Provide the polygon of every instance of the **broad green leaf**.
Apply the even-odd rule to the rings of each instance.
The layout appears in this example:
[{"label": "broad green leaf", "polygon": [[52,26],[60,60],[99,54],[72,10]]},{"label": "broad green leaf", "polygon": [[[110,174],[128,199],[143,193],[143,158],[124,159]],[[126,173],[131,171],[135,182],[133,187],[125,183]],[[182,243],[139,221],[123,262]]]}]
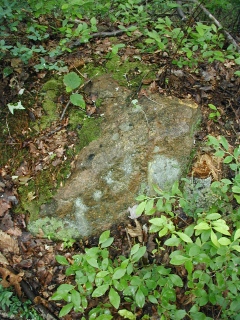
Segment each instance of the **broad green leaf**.
[{"label": "broad green leaf", "polygon": [[151,303],[156,304],[160,303],[159,302],[153,295],[148,295],[148,299]]},{"label": "broad green leaf", "polygon": [[158,234],[160,238],[164,236],[168,233],[168,229],[169,228],[165,227],[161,230],[160,230]]},{"label": "broad green leaf", "polygon": [[154,206],[154,199],[150,199],[152,200],[147,201],[145,208],[146,215],[147,213],[148,215],[153,208]]},{"label": "broad green leaf", "polygon": [[222,145],[227,152],[229,148],[229,146],[228,142],[224,136],[221,136],[219,140]]},{"label": "broad green leaf", "polygon": [[188,235],[190,237],[193,235],[194,231],[194,225],[192,224],[193,225],[189,225],[189,226],[185,228],[184,233]]},{"label": "broad green leaf", "polygon": [[111,246],[112,242],[113,244],[114,239],[115,238],[111,237],[109,238],[104,242],[101,244],[101,248],[106,248],[110,246]]},{"label": "broad green leaf", "polygon": [[75,94],[71,94],[70,99],[70,100],[72,103],[73,104],[76,106],[78,106],[82,108],[83,109],[85,109],[85,103],[84,99],[82,95],[77,93],[73,93]]},{"label": "broad green leaf", "polygon": [[100,315],[96,318],[93,319],[100,320],[109,320],[113,319],[113,316],[109,314],[102,314]]},{"label": "broad green leaf", "polygon": [[138,200],[136,201],[142,201],[146,200],[146,196],[144,195],[140,195],[134,199]]},{"label": "broad green leaf", "polygon": [[143,247],[140,247],[138,251],[131,257],[131,261],[134,262],[136,262],[140,260],[144,255],[146,251],[146,247],[145,246],[141,246]]},{"label": "broad green leaf", "polygon": [[240,193],[240,187],[236,186],[233,186],[232,189],[233,192],[236,193]]},{"label": "broad green leaf", "polygon": [[109,289],[109,285],[108,284],[104,284],[100,286],[95,289],[92,293],[92,297],[99,297],[105,294],[108,289]]},{"label": "broad green leaf", "polygon": [[164,225],[167,221],[165,217],[165,216],[162,215],[160,218],[154,218],[149,220],[150,223],[156,226],[160,227],[164,226]]},{"label": "broad green leaf", "polygon": [[184,310],[178,310],[174,312],[174,320],[180,320],[184,318],[187,314],[188,313]]},{"label": "broad green leaf", "polygon": [[120,310],[118,311],[119,315],[123,317],[124,319],[135,320],[136,320],[136,314],[135,316],[132,312],[125,309]]},{"label": "broad green leaf", "polygon": [[56,261],[62,265],[69,265],[69,263],[66,258],[65,256],[57,255],[55,257]]},{"label": "broad green leaf", "polygon": [[123,261],[122,262],[120,267],[123,269],[126,269],[129,263],[129,259],[126,259]]},{"label": "broad green leaf", "polygon": [[181,255],[175,255],[175,256],[171,258],[170,263],[173,265],[181,265],[185,263],[186,261],[190,260],[189,258]]},{"label": "broad green leaf", "polygon": [[192,239],[187,235],[181,232],[175,232],[181,239],[182,240],[187,243],[192,243]]},{"label": "broad green leaf", "polygon": [[233,156],[227,156],[224,160],[223,162],[226,164],[232,162],[233,158]]},{"label": "broad green leaf", "polygon": [[240,238],[240,229],[237,229],[234,235],[234,241],[235,241]]},{"label": "broad green leaf", "polygon": [[208,223],[204,222],[201,222],[195,226],[194,229],[199,230],[207,230],[211,229],[211,228]]},{"label": "broad green leaf", "polygon": [[110,271],[101,271],[97,273],[96,276],[98,278],[103,278],[110,273],[108,272]]},{"label": "broad green leaf", "polygon": [[228,232],[230,231],[225,230],[227,229],[222,226],[216,226],[218,227],[214,226],[213,227],[214,230],[219,232],[225,235],[231,236],[229,235],[232,235]]},{"label": "broad green leaf", "polygon": [[139,249],[140,248],[140,244],[138,243],[134,245],[131,249],[130,254],[131,256],[136,253]]},{"label": "broad green leaf", "polygon": [[218,247],[220,247],[220,244],[219,243],[216,235],[213,231],[212,229],[211,231],[211,240],[214,245]]},{"label": "broad green leaf", "polygon": [[208,215],[207,215],[206,219],[209,220],[216,220],[222,217],[221,216],[219,213],[213,213]]},{"label": "broad green leaf", "polygon": [[189,260],[185,262],[184,265],[189,275],[191,275],[193,271],[193,264],[191,260]]},{"label": "broad green leaf", "polygon": [[60,292],[64,292],[66,293],[70,291],[76,287],[70,284],[62,284],[58,287],[57,291]]},{"label": "broad green leaf", "polygon": [[230,244],[231,243],[230,239],[225,237],[222,237],[218,239],[218,241],[220,244],[225,246]]},{"label": "broad green leaf", "polygon": [[86,256],[86,260],[88,263],[89,264],[95,268],[99,268],[98,261],[97,263],[97,259],[93,258],[89,257],[91,258],[87,257]]},{"label": "broad green leaf", "polygon": [[208,104],[209,108],[213,110],[217,110],[216,106],[212,104]]},{"label": "broad green leaf", "polygon": [[235,198],[238,204],[240,204],[240,195],[238,195],[234,194],[234,198]]},{"label": "broad green leaf", "polygon": [[140,288],[139,288],[136,293],[135,297],[135,301],[139,308],[143,308],[143,307],[145,304],[145,297],[143,293]]},{"label": "broad green leaf", "polygon": [[198,245],[194,244],[190,247],[189,252],[189,256],[194,257],[192,256],[197,256],[201,251],[201,249]]},{"label": "broad green leaf", "polygon": [[169,277],[172,283],[176,286],[181,287],[183,286],[183,282],[182,280],[178,275],[174,274],[169,274]]},{"label": "broad green leaf", "polygon": [[74,307],[78,308],[80,307],[81,299],[80,293],[74,289],[74,290],[71,291],[71,301],[74,305]]},{"label": "broad green leaf", "polygon": [[172,187],[172,194],[175,195],[182,195],[182,194],[179,188],[179,182],[177,181],[176,180]]},{"label": "broad green leaf", "polygon": [[116,279],[115,280],[122,278],[125,274],[127,270],[128,269],[117,269],[114,273],[112,279]]},{"label": "broad green leaf", "polygon": [[130,275],[133,271],[133,264],[131,263],[129,263],[127,267],[127,274]]},{"label": "broad green leaf", "polygon": [[106,241],[110,236],[110,230],[107,230],[105,231],[100,235],[99,240],[99,244],[100,244]]},{"label": "broad green leaf", "polygon": [[67,87],[73,90],[74,89],[78,88],[82,82],[81,78],[74,72],[72,72],[68,73],[68,74],[64,76],[63,81],[66,87]]},{"label": "broad green leaf", "polygon": [[147,201],[144,201],[140,203],[136,209],[136,215],[141,215],[143,212],[145,208]]},{"label": "broad green leaf", "polygon": [[225,153],[223,150],[220,150],[216,151],[214,155],[217,157],[222,158],[224,157]]},{"label": "broad green leaf", "polygon": [[240,246],[238,245],[233,245],[231,248],[239,252],[240,252]]},{"label": "broad green leaf", "polygon": [[70,312],[73,307],[73,303],[69,303],[63,307],[60,312],[59,315],[60,318],[66,315]]},{"label": "broad green leaf", "polygon": [[216,147],[219,147],[220,144],[218,140],[214,137],[209,135],[208,138],[209,142],[208,140],[208,144],[212,145]]},{"label": "broad green leaf", "polygon": [[109,300],[112,305],[117,309],[119,308],[120,302],[120,297],[118,293],[112,288],[111,288],[109,292]]},{"label": "broad green leaf", "polygon": [[164,243],[164,245],[171,246],[177,246],[179,245],[181,241],[180,239],[176,237],[174,237],[167,239]]}]

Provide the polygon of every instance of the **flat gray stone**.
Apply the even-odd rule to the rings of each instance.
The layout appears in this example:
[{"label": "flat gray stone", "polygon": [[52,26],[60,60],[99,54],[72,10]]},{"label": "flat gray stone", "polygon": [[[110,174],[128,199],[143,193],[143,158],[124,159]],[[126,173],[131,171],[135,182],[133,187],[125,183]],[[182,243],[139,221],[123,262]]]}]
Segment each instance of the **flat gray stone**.
[{"label": "flat gray stone", "polygon": [[[100,138],[90,143],[87,147],[83,148],[78,156],[75,168],[64,187],[60,188],[50,204],[43,205],[40,214],[40,220],[47,216],[62,220],[66,234],[68,228],[73,231],[69,232],[75,237],[87,236],[108,229],[112,224],[125,219],[128,207],[136,204],[135,198],[140,193],[144,191],[149,194],[153,193],[152,184],[156,184],[163,189],[169,189],[174,182],[180,178],[185,171],[190,159],[193,143],[194,130],[199,120],[199,112],[196,104],[188,100],[182,100],[172,97],[166,97],[159,94],[151,94],[141,97],[134,105],[128,100],[131,93],[128,89],[121,87],[107,74],[94,80],[90,91],[102,99],[101,111],[103,115]],[[34,227],[35,222],[31,222],[30,229]]]}]

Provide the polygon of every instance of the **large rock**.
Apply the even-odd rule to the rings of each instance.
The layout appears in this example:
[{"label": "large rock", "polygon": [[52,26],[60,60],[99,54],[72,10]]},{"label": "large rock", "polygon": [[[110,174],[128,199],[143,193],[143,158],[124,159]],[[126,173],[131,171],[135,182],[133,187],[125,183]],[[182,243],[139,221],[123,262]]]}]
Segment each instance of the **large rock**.
[{"label": "large rock", "polygon": [[197,105],[190,101],[186,101],[171,97],[166,97],[159,94],[152,94],[148,96],[142,96],[135,104],[131,103],[131,93],[128,89],[121,87],[109,76],[104,75],[95,80],[89,90],[100,98],[102,102],[101,109],[103,118],[100,138],[92,142],[80,152],[76,164],[76,168],[64,186],[58,190],[51,203],[43,206],[40,214],[42,218],[46,216],[54,217],[54,221],[61,219],[63,223],[63,228],[66,233],[71,229],[70,236],[86,236],[107,229],[112,224],[126,217],[128,207],[136,204],[135,197],[143,191],[152,193],[152,184],[156,184],[163,189],[169,188],[175,180],[179,179],[188,165],[193,143],[194,129],[199,118]]}]

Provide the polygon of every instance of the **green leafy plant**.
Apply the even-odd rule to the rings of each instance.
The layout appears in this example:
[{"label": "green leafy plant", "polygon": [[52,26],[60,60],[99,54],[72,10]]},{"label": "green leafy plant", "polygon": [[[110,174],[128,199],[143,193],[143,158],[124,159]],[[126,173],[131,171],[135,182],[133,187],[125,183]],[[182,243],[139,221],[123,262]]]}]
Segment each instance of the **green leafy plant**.
[{"label": "green leafy plant", "polygon": [[[68,303],[61,309],[59,316],[63,316],[70,312],[72,309],[76,312],[84,312],[88,305],[88,298],[94,299],[104,296],[109,300],[104,309],[102,305],[93,311],[99,315],[104,314],[105,319],[112,319],[110,308],[119,309],[122,298],[132,304],[132,310],[119,310],[119,313],[131,319],[135,318],[134,312],[136,307],[142,308],[147,301],[157,305],[161,299],[167,307],[158,307],[165,312],[165,309],[177,310],[173,303],[176,299],[175,286],[182,287],[183,283],[179,276],[171,273],[171,269],[161,266],[145,267],[142,260],[146,252],[146,247],[135,244],[131,249],[128,258],[121,256],[113,261],[110,259],[108,247],[112,244],[113,240],[109,230],[102,233],[99,239],[99,246],[88,249],[85,249],[85,253],[80,255],[76,255],[72,257],[74,262],[71,265],[64,256],[56,256],[56,260],[61,264],[67,266],[66,275],[75,277],[76,285],[68,284],[62,284],[52,296],[51,300],[63,300]],[[139,263],[143,264],[143,268],[139,269]],[[92,319],[91,314],[92,310],[89,314],[89,319]],[[96,319],[103,319],[101,316]],[[108,315],[106,318],[106,308]],[[182,309],[182,314],[186,314]]]},{"label": "green leafy plant", "polygon": [[[235,175],[233,179],[223,179],[212,184],[212,189],[218,197],[218,202],[214,206],[210,207],[208,212],[201,210],[194,215],[195,218],[192,223],[182,230],[173,222],[175,218],[173,211],[173,205],[180,205],[186,214],[188,214],[188,200],[183,198],[183,194],[178,188],[178,183],[174,184],[171,191],[167,194],[155,188],[158,195],[155,199],[144,196],[139,196],[138,199],[142,201],[136,209],[136,213],[141,214],[144,210],[147,215],[153,215],[158,212],[161,212],[160,217],[154,217],[148,221],[151,223],[150,232],[157,233],[159,240],[167,237],[159,250],[164,250],[168,247],[172,248],[170,256],[170,264],[174,266],[183,266],[187,273],[186,293],[192,301],[192,306],[189,312],[190,319],[205,319],[205,314],[201,311],[205,305],[213,305],[216,309],[221,308],[221,315],[224,319],[235,317],[239,310],[239,279],[240,275],[237,266],[240,261],[239,255],[240,249],[240,231],[239,224],[235,224],[233,220],[226,216],[226,221],[218,211],[223,211],[223,203],[236,200],[239,204],[240,187],[239,189],[240,151],[239,145],[231,154],[229,144],[223,136],[218,139],[209,135],[209,140],[208,144],[212,146],[216,149],[215,156],[223,158],[223,162],[227,165],[234,171]],[[232,218],[236,213],[239,218],[239,209],[235,210],[232,206],[232,213],[229,214]]]},{"label": "green leafy plant", "polygon": [[0,283],[0,308],[8,314],[8,316],[17,315],[19,316],[19,318],[27,320],[27,319],[31,320],[42,320],[42,316],[38,315],[37,311],[32,308],[32,304],[30,300],[24,301],[26,302],[21,302],[17,296],[14,293],[11,288],[4,288]]},{"label": "green leafy plant", "polygon": [[209,119],[210,119],[216,122],[220,117],[221,115],[219,111],[218,110],[215,105],[211,104],[208,104],[209,108],[214,111],[209,114]]},{"label": "green leafy plant", "polygon": [[66,87],[66,91],[69,93],[71,93],[70,98],[71,103],[82,108],[83,109],[85,109],[85,103],[84,99],[82,95],[78,93],[78,91],[73,92],[73,90],[78,88],[83,84],[83,80],[74,72],[67,73],[64,77],[63,81]]}]

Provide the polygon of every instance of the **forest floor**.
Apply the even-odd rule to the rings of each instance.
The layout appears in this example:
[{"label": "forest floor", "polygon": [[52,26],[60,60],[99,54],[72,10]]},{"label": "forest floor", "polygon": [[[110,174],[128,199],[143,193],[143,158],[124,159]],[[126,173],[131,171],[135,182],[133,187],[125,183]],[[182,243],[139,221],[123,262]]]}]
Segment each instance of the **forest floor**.
[{"label": "forest floor", "polygon": [[[42,238],[41,231],[37,237],[29,233],[27,228],[28,216],[27,211],[16,212],[16,206],[20,201],[18,190],[35,177],[40,161],[45,163],[44,171],[55,165],[56,171],[62,165],[66,150],[74,147],[77,134],[68,126],[68,109],[62,120],[60,118],[69,98],[65,92],[57,98],[60,106],[58,117],[51,127],[33,134],[29,131],[30,123],[36,122],[45,113],[42,109],[40,91],[42,86],[56,71],[45,71],[35,72],[34,67],[35,62],[33,58],[26,66],[18,58],[0,61],[2,69],[10,65],[14,71],[11,75],[0,79],[1,105],[0,121],[2,130],[1,139],[0,198],[0,272],[7,285],[12,285],[19,296],[30,299],[34,302],[37,309],[43,305],[45,309],[45,318],[51,314],[56,320],[63,304],[48,300],[52,295],[59,285],[69,280],[65,277],[64,268],[55,261],[55,255],[63,255],[69,259],[72,255],[82,252],[87,248],[98,245],[98,237],[91,237],[74,242],[72,246],[67,243],[54,241],[50,239]],[[199,149],[193,162],[196,164],[200,155],[204,153],[202,147],[207,139],[207,135],[220,136],[225,136],[229,143],[233,148],[239,145],[240,133],[240,78],[234,76],[234,68],[231,61],[210,63],[204,62],[200,63],[197,69],[187,67],[180,69],[170,63],[172,58],[165,53],[156,52],[151,54],[142,52],[135,46],[135,42],[140,42],[139,38],[133,33],[131,37],[124,35],[118,36],[117,41],[126,45],[117,52],[121,60],[135,61],[136,55],[140,59],[139,63],[158,65],[154,78],[144,78],[140,84],[143,91],[145,86],[152,91],[164,95],[192,99],[198,104],[202,114],[202,123],[195,137],[196,147]],[[82,72],[84,66],[92,62],[96,67],[105,65],[108,60],[107,55],[112,45],[112,39],[106,38],[97,38],[88,43],[77,47],[71,53],[67,53],[61,58],[66,64],[69,70]],[[110,253],[113,258],[119,255],[124,255],[129,249],[129,243],[124,224],[120,224],[112,227],[111,234],[115,239]],[[58,146],[53,133],[60,132],[64,129],[65,146],[57,162],[53,164],[46,160],[46,152],[56,151]],[[6,105],[19,98],[18,91],[24,88],[25,92],[23,96],[26,110],[20,110],[11,115],[7,109]],[[201,178],[205,178],[213,173],[207,162],[195,167],[193,175]],[[139,320],[146,314],[154,318],[156,310],[149,304],[141,310],[136,311]],[[100,302],[104,302],[104,298],[90,301],[86,314]],[[92,117],[98,117],[98,112],[90,106],[86,113]],[[219,114],[214,117],[209,116],[214,111],[209,108],[209,104],[216,106]],[[65,319],[80,319],[80,314],[70,313]],[[19,159],[19,155],[23,149],[29,154],[25,159]],[[122,319],[115,310],[111,310],[115,319]],[[145,217],[139,219],[141,225],[147,221]],[[124,309],[130,308],[130,304],[125,302]],[[22,178],[17,181],[13,179],[14,175]],[[223,176],[223,172],[218,172],[218,179]],[[36,195],[29,197],[29,204]],[[193,172],[190,168],[189,175]],[[48,46],[54,46],[53,42]]]}]

